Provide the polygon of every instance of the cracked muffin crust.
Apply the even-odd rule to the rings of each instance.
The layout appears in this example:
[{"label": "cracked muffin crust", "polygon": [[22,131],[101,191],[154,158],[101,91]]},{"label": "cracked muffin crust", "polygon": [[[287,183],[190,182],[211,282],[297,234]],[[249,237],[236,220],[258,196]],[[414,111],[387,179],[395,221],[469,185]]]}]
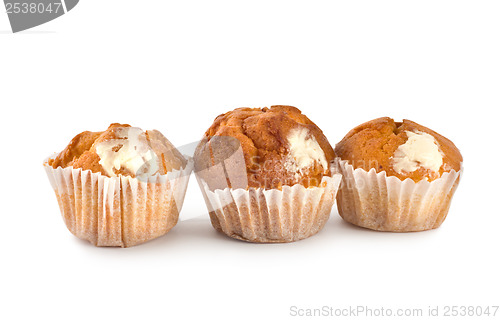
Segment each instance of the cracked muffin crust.
[{"label": "cracked muffin crust", "polygon": [[163,175],[172,170],[178,170],[186,166],[186,160],[174,146],[157,130],[148,130],[144,132],[140,129],[126,124],[112,123],[106,131],[98,132],[85,131],[75,136],[64,150],[57,155],[54,159],[50,159],[48,164],[54,168],[71,166],[76,169],[90,170],[94,173],[101,173],[109,177],[122,175],[134,178],[139,175],[153,175],[158,173]]},{"label": "cracked muffin crust", "polygon": [[[204,138],[197,147],[195,154],[195,168],[197,172],[221,163],[225,166],[225,172],[237,171],[242,177],[225,181],[229,187],[279,189],[285,185],[291,186],[299,183],[307,187],[319,185],[323,177],[331,175],[330,164],[336,156],[333,149],[321,130],[297,108],[290,106],[276,105],[269,108],[239,108],[218,116],[212,125],[205,133]],[[237,150],[242,150],[242,159],[230,160]]]},{"label": "cracked muffin crust", "polygon": [[336,145],[335,150],[338,157],[349,162],[355,168],[361,168],[367,171],[373,168],[378,172],[385,171],[388,176],[395,176],[402,180],[409,178],[417,182],[423,180],[432,181],[442,176],[443,172],[448,172],[452,170],[459,171],[463,160],[459,150],[451,141],[432,130],[409,120],[403,120],[403,122],[396,122],[388,117],[383,117],[361,124],[353,129]]}]

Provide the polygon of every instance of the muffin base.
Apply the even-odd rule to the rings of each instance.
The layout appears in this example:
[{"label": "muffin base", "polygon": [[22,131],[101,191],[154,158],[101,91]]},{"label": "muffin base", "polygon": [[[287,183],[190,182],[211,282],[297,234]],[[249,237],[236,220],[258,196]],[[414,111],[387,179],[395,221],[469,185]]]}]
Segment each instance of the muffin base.
[{"label": "muffin base", "polygon": [[238,189],[224,188],[210,191],[205,181],[197,177],[209,211],[211,222],[214,228],[232,238],[249,242],[265,243],[284,242],[291,242],[310,237],[322,229],[329,217],[341,179],[341,174],[335,174],[331,177],[324,177],[319,187],[306,188],[301,185],[285,186],[280,190],[265,190],[260,188]]},{"label": "muffin base", "polygon": [[342,160],[337,160],[337,164],[344,177],[337,196],[337,205],[340,216],[346,221],[357,226],[379,231],[400,232],[406,232],[423,231],[438,228],[444,221],[448,213],[454,193],[459,183],[460,178],[463,173],[463,167],[458,173],[454,170],[445,173],[439,178],[430,182],[422,180],[417,183],[410,179],[401,180],[397,177],[387,176],[385,172],[377,173],[374,168],[368,172],[359,168],[354,170],[353,166]]},{"label": "muffin base", "polygon": [[127,247],[134,246],[164,235],[177,223],[193,164],[191,159],[183,170],[175,170],[166,174],[149,177],[146,181],[124,176],[110,178],[99,173],[94,173],[89,170],[75,169],[71,167],[53,169],[45,160],[44,165],[45,169],[56,195],[63,219],[69,231],[79,238],[88,241],[96,246],[110,246]]}]

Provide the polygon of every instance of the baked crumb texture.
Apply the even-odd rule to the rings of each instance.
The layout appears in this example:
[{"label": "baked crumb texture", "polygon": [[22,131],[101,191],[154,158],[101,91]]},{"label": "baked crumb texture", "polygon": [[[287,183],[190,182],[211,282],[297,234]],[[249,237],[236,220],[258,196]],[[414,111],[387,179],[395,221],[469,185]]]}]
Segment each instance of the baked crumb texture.
[{"label": "baked crumb texture", "polygon": [[[72,139],[66,148],[53,159],[49,159],[49,164],[54,168],[61,167],[65,168],[71,166],[76,169],[89,170],[95,173],[99,173],[110,176],[103,168],[100,163],[101,159],[97,153],[97,145],[110,141],[127,140],[118,134],[125,128],[132,128],[127,124],[112,123],[107,130],[102,132],[94,132],[86,131],[79,134]],[[165,174],[170,171],[175,170],[179,170],[186,166],[187,161],[173,145],[158,130],[148,130],[144,132],[145,140],[161,161],[159,164],[160,174]],[[114,174],[135,177],[135,173],[122,168],[115,170]],[[121,145],[117,144],[118,148]]]},{"label": "baked crumb texture", "polygon": [[[212,189],[237,188],[248,188],[280,189],[286,185],[290,186],[299,183],[307,187],[319,185],[323,177],[331,174],[329,165],[335,158],[334,151],[327,139],[318,127],[295,107],[278,105],[267,108],[239,108],[218,116],[206,132],[195,153],[195,170],[199,173],[205,170],[204,179]],[[307,143],[319,146],[322,161],[309,161],[308,155],[294,154],[290,142],[295,135]],[[223,167],[223,174],[206,174],[211,168],[219,165]],[[302,167],[297,165],[302,163],[306,164]]]},{"label": "baked crumb texture", "polygon": [[112,124],[105,132],[84,132],[76,136],[65,149],[54,158],[45,163],[45,168],[56,195],[63,218],[69,230],[80,239],[86,240],[97,246],[112,246],[131,247],[166,234],[177,222],[187,186],[192,165],[157,131],[145,131],[147,139],[160,160],[160,175],[138,179],[134,173],[126,170],[118,170],[114,172],[117,176],[109,177],[99,163],[100,159],[95,150],[98,143],[116,139],[116,131],[130,125]]},{"label": "baked crumb texture", "polygon": [[[421,180],[426,180],[431,181],[441,177],[444,172],[448,172],[452,170],[459,171],[463,160],[459,150],[451,141],[432,130],[409,120],[403,120],[403,122],[396,122],[387,116],[369,121],[354,128],[336,145],[335,152],[342,160],[346,160],[355,168],[361,168],[367,171],[373,168],[378,172],[386,172],[387,176],[395,176],[402,180],[409,178],[417,182]],[[404,172],[399,173],[395,170],[394,165],[393,158],[398,147],[404,144],[409,139],[406,131],[427,133],[434,137],[443,155],[443,164],[437,172],[421,167],[412,172]]]}]

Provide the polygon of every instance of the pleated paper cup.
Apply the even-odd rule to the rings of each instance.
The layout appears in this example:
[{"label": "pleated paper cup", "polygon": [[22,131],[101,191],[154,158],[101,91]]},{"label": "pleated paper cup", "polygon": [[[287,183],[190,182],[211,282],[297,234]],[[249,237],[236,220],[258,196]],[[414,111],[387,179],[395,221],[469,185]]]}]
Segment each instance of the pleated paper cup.
[{"label": "pleated paper cup", "polygon": [[458,185],[460,178],[463,173],[463,166],[458,173],[454,170],[445,173],[439,178],[430,182],[423,180],[415,182],[411,179],[402,180],[393,176],[386,176],[386,171],[378,173],[372,168],[369,172],[360,168],[355,169],[346,160],[337,160],[336,162],[343,178],[337,197],[337,205],[340,216],[346,221],[358,226],[380,231],[404,232],[421,231],[438,228],[443,222],[447,216],[453,195]]},{"label": "pleated paper cup", "polygon": [[230,188],[210,190],[208,183],[197,175],[197,179],[205,199],[213,228],[233,238],[246,241],[267,243],[274,242],[291,242],[310,237],[322,229],[329,217],[342,176],[336,172],[332,177],[324,176],[319,187],[306,188],[300,184],[292,186],[283,186],[281,190],[274,189],[266,190],[261,188],[235,189]]},{"label": "pleated paper cup", "polygon": [[193,164],[190,158],[185,168],[169,172],[165,175],[157,175],[149,177],[145,180],[123,176],[115,177],[109,177],[87,170],[59,167],[55,169],[50,166],[47,159],[44,163],[44,167],[57,198],[63,219],[70,232],[79,238],[88,241],[97,246],[105,246],[128,247],[140,244],[166,234],[177,222],[184,198]]}]

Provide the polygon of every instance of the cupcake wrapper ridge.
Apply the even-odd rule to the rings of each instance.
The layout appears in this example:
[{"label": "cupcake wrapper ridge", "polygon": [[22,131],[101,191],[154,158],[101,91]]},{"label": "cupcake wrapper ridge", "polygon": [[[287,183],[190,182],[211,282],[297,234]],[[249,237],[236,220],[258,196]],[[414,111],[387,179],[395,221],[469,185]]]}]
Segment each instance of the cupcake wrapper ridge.
[{"label": "cupcake wrapper ridge", "polygon": [[169,172],[165,175],[156,175],[143,180],[126,176],[112,177],[105,176],[100,173],[94,173],[89,170],[75,169],[71,167],[64,168],[60,167],[55,169],[48,165],[47,160],[43,164],[56,195],[63,219],[70,232],[79,238],[88,241],[97,246],[113,246],[128,247],[140,244],[166,234],[177,222],[184,198],[193,164],[190,158],[185,168]]},{"label": "cupcake wrapper ridge", "polygon": [[336,163],[343,176],[342,182],[337,197],[337,205],[340,216],[346,221],[358,226],[375,230],[384,231],[400,232],[423,231],[439,227],[446,218],[453,195],[458,185],[460,177],[463,173],[463,166],[458,173],[454,170],[445,173],[439,178],[430,182],[425,180],[415,182],[411,179],[401,180],[397,177],[387,176],[385,172],[377,173],[374,168],[367,172],[361,168],[355,169],[346,161],[337,159]]},{"label": "cupcake wrapper ridge", "polygon": [[213,227],[217,230],[231,237],[241,240],[252,242],[292,242],[312,236],[322,229],[329,217],[335,198],[336,193],[342,178],[340,174],[336,173],[331,177],[324,177],[319,187],[312,187],[306,188],[299,184],[292,186],[283,186],[281,190],[267,190],[259,188],[239,189],[230,188],[211,190],[206,182],[197,175],[197,179],[204,197],[210,216]]}]

